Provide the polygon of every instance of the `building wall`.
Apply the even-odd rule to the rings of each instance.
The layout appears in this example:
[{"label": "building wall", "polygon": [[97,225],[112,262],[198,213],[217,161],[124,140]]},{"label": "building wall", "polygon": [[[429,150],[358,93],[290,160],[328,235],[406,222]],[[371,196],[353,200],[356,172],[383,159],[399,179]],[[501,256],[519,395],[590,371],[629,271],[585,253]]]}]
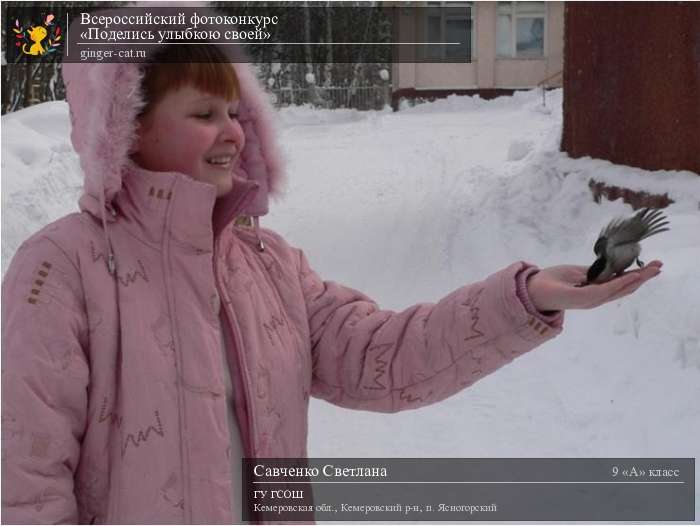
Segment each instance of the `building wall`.
[{"label": "building wall", "polygon": [[[476,38],[474,60],[470,63],[452,63],[448,64],[426,63],[395,63],[392,71],[394,90],[405,89],[428,90],[483,90],[525,88],[532,88],[545,78],[562,70],[563,61],[563,30],[564,2],[545,2],[546,18],[545,57],[538,59],[499,59],[496,55],[497,41],[496,37],[497,3],[490,1],[474,2],[473,17]],[[422,22],[403,15],[400,25],[402,36],[407,39],[419,38],[422,28]],[[552,85],[560,85],[560,79],[553,79]]]},{"label": "building wall", "polygon": [[[487,67],[493,70],[494,85],[490,86],[480,82],[480,86],[500,88],[530,88],[535,86],[544,79],[563,70],[563,52],[564,2],[546,2],[545,36],[545,50],[544,57],[540,59],[507,59],[495,57],[496,35],[496,2],[480,2],[477,4],[481,10],[483,4],[488,4],[488,9],[482,9],[489,14],[488,25],[484,24],[489,39],[488,43],[493,50],[494,60],[489,62]],[[561,86],[561,77],[552,80],[550,85]],[[490,54],[483,59],[491,59]],[[477,59],[482,60],[481,53]]]},{"label": "building wall", "polygon": [[574,157],[588,156],[609,160],[614,163],[650,169],[689,170],[700,174],[700,4],[679,2],[585,3],[574,2],[566,4],[565,21],[564,118],[562,149]]}]

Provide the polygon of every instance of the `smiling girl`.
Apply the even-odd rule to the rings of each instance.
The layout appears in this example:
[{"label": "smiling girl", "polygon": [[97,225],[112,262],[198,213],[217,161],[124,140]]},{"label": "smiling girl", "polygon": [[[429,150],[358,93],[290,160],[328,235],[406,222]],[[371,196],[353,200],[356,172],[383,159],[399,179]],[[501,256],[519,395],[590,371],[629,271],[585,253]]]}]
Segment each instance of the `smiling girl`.
[{"label": "smiling girl", "polygon": [[20,246],[4,279],[2,295],[3,521],[13,523],[231,523],[240,521],[240,458],[306,458],[309,397],[314,396],[345,408],[389,412],[414,409],[443,400],[560,333],[564,309],[595,306],[630,293],[658,272],[658,262],[605,284],[576,288],[587,268],[566,265],[543,270],[519,261],[434,303],[421,303],[399,312],[382,310],[366,295],[316,275],[303,252],[258,223],[268,210],[268,196],[280,193],[282,170],[265,95],[247,63],[228,63],[224,51],[215,46],[182,45],[159,48],[148,64],[63,64],[72,124],[71,139],[84,171],[85,185],[79,210],[45,227]]}]

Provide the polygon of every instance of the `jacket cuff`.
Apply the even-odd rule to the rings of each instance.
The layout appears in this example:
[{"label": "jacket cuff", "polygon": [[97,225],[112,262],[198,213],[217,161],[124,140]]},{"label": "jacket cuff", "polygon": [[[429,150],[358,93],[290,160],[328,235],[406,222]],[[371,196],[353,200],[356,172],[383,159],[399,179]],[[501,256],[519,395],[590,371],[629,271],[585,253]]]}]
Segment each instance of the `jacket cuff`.
[{"label": "jacket cuff", "polygon": [[560,325],[563,317],[563,311],[552,311],[542,312],[537,309],[532,302],[528,291],[527,284],[528,279],[540,271],[538,267],[526,264],[526,266],[516,274],[515,278],[516,282],[516,295],[528,313],[535,317],[538,320],[550,325]]}]

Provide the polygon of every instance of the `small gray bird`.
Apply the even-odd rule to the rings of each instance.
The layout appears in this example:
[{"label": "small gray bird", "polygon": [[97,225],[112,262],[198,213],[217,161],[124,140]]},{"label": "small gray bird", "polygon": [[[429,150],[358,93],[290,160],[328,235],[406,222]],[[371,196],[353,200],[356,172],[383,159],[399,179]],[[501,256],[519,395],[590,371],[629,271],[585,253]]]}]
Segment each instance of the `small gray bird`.
[{"label": "small gray bird", "polygon": [[645,208],[630,218],[613,220],[601,232],[593,248],[597,258],[587,271],[587,282],[580,285],[582,286],[593,283],[600,283],[610,280],[615,275],[619,275],[636,260],[638,266],[643,267],[644,263],[638,259],[641,251],[640,241],[650,236],[669,230],[667,226],[669,222],[660,210]]}]

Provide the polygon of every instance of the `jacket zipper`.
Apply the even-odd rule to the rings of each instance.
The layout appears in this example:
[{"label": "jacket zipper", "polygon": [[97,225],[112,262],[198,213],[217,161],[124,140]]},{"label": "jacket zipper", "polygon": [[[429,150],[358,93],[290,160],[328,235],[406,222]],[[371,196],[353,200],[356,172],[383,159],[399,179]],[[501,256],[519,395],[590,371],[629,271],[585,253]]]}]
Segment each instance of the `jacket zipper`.
[{"label": "jacket zipper", "polygon": [[[190,482],[190,470],[189,443],[185,445],[186,436],[188,436],[187,427],[187,416],[186,399],[182,383],[184,379],[184,362],[180,342],[180,337],[175,318],[173,277],[169,263],[171,259],[170,246],[170,237],[169,233],[164,237],[162,255],[163,269],[166,287],[166,299],[168,306],[168,314],[172,322],[175,347],[177,351],[176,362],[176,368],[177,380],[176,384],[178,401],[177,405],[178,411],[178,424],[180,435],[179,439],[180,459],[180,474],[182,478],[183,496],[187,499],[192,495]],[[183,519],[186,524],[193,524],[192,506],[188,505],[183,508]],[[170,227],[172,207],[168,205],[165,221],[166,234]],[[177,184],[172,189],[177,190]]]}]

